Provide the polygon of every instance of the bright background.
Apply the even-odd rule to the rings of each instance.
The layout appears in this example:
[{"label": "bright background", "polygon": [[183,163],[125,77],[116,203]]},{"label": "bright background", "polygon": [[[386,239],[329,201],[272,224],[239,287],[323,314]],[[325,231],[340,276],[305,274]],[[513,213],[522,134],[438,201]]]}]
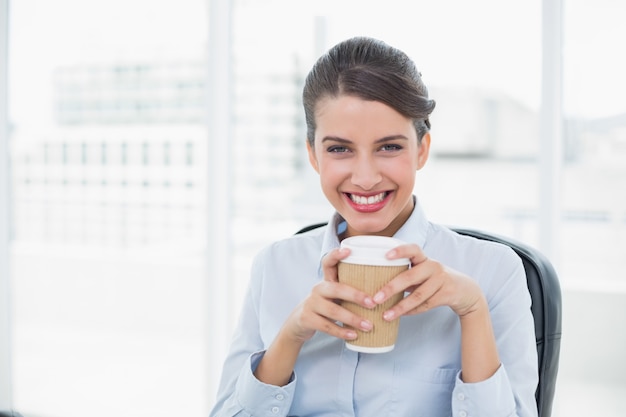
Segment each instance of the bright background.
[{"label": "bright background", "polygon": [[[513,237],[545,250],[554,262],[562,281],[564,302],[562,359],[554,416],[623,416],[626,338],[626,103],[626,58],[620,53],[626,34],[626,7],[621,0],[562,0],[562,94],[561,137],[552,138],[559,146],[558,171],[548,177],[539,167],[543,150],[541,116],[542,82],[542,5],[541,1],[319,1],[237,0],[225,11],[208,7],[223,2],[203,0],[156,1],[140,0],[17,0],[9,2],[8,105],[8,165],[0,167],[10,178],[9,194],[0,201],[10,212],[9,255],[11,342],[12,362],[0,373],[12,376],[10,383],[14,407],[28,417],[207,415],[213,401],[222,358],[240,306],[252,257],[264,245],[289,235],[308,223],[328,220],[330,212],[306,159],[300,95],[303,79],[315,59],[334,43],[354,35],[374,35],[406,51],[415,61],[438,105],[432,117],[432,158],[418,177],[415,191],[433,222],[486,229]],[[553,181],[557,213],[551,227],[549,248],[541,238],[542,184]],[[217,73],[208,51],[218,50],[228,74]],[[230,43],[212,35],[230,33]],[[211,25],[227,23],[225,33]]]}]

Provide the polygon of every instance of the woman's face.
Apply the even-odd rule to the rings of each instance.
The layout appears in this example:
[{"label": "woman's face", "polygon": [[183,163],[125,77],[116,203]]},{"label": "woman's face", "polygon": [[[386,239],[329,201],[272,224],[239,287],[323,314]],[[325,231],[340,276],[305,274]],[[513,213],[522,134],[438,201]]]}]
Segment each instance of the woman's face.
[{"label": "woman's face", "polygon": [[315,116],[317,125],[313,148],[308,144],[310,162],[319,175],[323,192],[328,200],[348,223],[347,236],[370,234],[392,236],[409,217],[413,209],[412,196],[416,171],[424,165],[428,157],[430,138],[427,133],[419,145],[412,121],[385,104],[374,101],[368,101],[352,96],[343,95],[333,98],[325,98],[317,104]]}]

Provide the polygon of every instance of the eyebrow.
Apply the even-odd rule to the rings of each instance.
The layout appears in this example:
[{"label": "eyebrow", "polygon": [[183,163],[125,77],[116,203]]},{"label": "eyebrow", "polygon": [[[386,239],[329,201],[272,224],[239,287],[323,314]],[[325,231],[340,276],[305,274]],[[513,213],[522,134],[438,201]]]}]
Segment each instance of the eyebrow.
[{"label": "eyebrow", "polygon": [[[382,143],[397,140],[409,140],[406,136],[399,134],[395,135],[391,135],[378,139],[373,143]],[[327,141],[332,141],[341,143],[348,144],[352,143],[352,141],[344,138],[333,136],[325,136],[321,142],[323,143]]]}]

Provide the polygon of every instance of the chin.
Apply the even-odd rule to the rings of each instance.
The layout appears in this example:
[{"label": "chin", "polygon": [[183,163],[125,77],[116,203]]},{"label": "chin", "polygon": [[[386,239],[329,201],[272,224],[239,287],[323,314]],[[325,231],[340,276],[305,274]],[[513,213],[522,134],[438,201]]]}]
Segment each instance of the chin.
[{"label": "chin", "polygon": [[381,225],[380,223],[366,222],[358,222],[360,221],[350,222],[348,219],[349,228],[353,234],[358,235],[388,235],[384,232],[389,228],[390,225],[386,223]]}]

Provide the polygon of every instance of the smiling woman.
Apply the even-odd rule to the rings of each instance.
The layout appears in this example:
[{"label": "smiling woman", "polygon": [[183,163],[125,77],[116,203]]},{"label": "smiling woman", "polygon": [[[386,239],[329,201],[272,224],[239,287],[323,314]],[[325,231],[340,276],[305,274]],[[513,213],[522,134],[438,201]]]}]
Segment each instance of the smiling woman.
[{"label": "smiling woman", "polygon": [[[320,177],[322,190],[335,212],[326,228],[271,243],[256,256],[236,333],[223,368],[221,384],[211,416],[260,415],[270,410],[280,416],[346,414],[375,417],[392,406],[402,416],[419,409],[427,415],[536,416],[537,356],[529,296],[522,262],[508,247],[461,236],[427,220],[420,201],[413,195],[416,173],[427,162],[430,139],[428,118],[434,106],[412,61],[405,53],[375,38],[353,37],[337,44],[320,57],[306,77],[303,94],[307,124],[309,161]],[[406,259],[412,266],[369,294],[338,280],[338,264],[351,253],[340,245],[347,238],[359,235],[394,236],[400,245],[385,253],[388,260]],[[378,320],[399,323],[400,330],[394,350],[383,355],[359,356],[344,344],[359,337],[355,329],[370,333]],[[347,302],[368,310],[383,306],[372,321],[345,307]],[[398,91],[405,91],[405,100],[395,100]],[[395,79],[397,83],[371,81]],[[472,398],[471,404],[463,401],[466,395]]]},{"label": "smiling woman", "polygon": [[[386,46],[365,39],[357,46],[348,42],[338,44],[330,54],[321,57],[309,72],[303,93],[303,102],[307,127],[307,146],[310,163],[320,176],[323,192],[328,200],[338,212],[346,217],[349,235],[366,234],[393,235],[409,216],[413,209],[413,194],[415,172],[423,167],[428,158],[430,139],[428,131],[430,127],[429,117],[436,103],[428,97],[428,92],[416,67],[407,63],[406,55],[397,49],[394,54],[385,50]],[[370,55],[384,57],[377,66],[369,63]],[[369,213],[371,216],[351,218],[350,213]]]},{"label": "smiling woman", "polygon": [[[427,132],[419,139],[412,119],[401,114],[393,108],[377,101],[367,101],[352,95],[341,94],[338,98],[321,99],[315,108],[316,125],[313,143],[308,142],[309,160],[320,176],[322,189],[326,197],[336,210],[348,220],[347,235],[372,234],[393,235],[409,216],[413,209],[412,195],[414,186],[415,172],[426,163],[430,139]],[[368,217],[358,216],[353,218],[351,213],[370,213]]]}]

